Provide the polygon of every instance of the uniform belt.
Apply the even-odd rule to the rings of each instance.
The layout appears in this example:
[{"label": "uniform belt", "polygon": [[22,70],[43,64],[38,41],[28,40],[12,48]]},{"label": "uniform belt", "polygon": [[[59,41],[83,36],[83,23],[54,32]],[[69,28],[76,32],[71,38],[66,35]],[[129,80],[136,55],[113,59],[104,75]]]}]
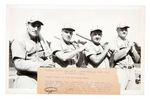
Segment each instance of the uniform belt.
[{"label": "uniform belt", "polygon": [[71,65],[77,64],[76,63],[74,59],[70,59],[69,61],[68,59],[68,64]]},{"label": "uniform belt", "polygon": [[134,66],[133,65],[131,66],[123,66],[122,69],[127,69],[125,68],[130,69],[134,68]]},{"label": "uniform belt", "polygon": [[28,76],[36,79],[37,77],[37,73],[33,72],[23,71],[17,71],[17,75],[21,76],[26,75],[24,76]]}]

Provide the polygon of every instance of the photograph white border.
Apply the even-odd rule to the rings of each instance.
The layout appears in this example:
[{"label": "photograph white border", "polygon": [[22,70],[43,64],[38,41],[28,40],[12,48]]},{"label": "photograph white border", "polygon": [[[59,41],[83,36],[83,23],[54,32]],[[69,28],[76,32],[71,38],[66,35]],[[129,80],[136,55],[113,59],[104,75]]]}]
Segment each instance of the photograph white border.
[{"label": "photograph white border", "polygon": [[[56,0],[48,0],[44,2],[44,3],[49,4],[66,4],[64,3],[71,4],[87,4],[85,5],[93,4],[112,5],[142,5],[146,6],[146,22],[145,47],[145,68],[144,72],[145,76],[145,82],[144,86],[145,86],[144,92],[144,96],[114,96],[102,95],[104,96],[98,95],[87,95],[68,95],[66,99],[66,95],[50,95],[52,96],[44,95],[9,95],[9,97],[6,93],[6,87],[5,89],[6,83],[6,67],[5,69],[6,63],[5,64],[6,57],[5,53],[6,54],[5,36],[6,30],[5,31],[6,26],[6,22],[5,24],[6,18],[6,4],[43,4],[43,1],[44,0],[37,0],[36,2],[33,0],[1,0],[0,3],[0,14],[1,12],[0,21],[1,33],[0,40],[0,44],[2,47],[2,49],[0,49],[1,61],[2,62],[1,65],[2,66],[0,72],[1,73],[0,78],[1,79],[0,84],[1,82],[0,89],[1,97],[7,100],[13,99],[17,100],[21,100],[19,99],[22,98],[24,100],[27,98],[40,100],[43,99],[56,99],[58,100],[63,99],[68,100],[72,99],[73,100],[82,99],[92,100],[90,99],[96,100],[103,99],[108,100],[113,99],[120,100],[134,99],[139,100],[143,99],[145,100],[149,99],[150,95],[150,91],[149,93],[150,87],[150,80],[149,76],[150,70],[149,65],[150,67],[149,61],[150,49],[149,45],[150,41],[149,36],[150,38],[150,32],[149,28],[150,24],[150,5],[149,0],[124,0],[126,1],[120,0],[86,0],[86,2],[83,0],[84,1],[78,0],[67,0],[69,3],[66,2],[66,0],[60,0],[62,1]],[[23,98],[21,97],[26,96],[26,98]]]}]

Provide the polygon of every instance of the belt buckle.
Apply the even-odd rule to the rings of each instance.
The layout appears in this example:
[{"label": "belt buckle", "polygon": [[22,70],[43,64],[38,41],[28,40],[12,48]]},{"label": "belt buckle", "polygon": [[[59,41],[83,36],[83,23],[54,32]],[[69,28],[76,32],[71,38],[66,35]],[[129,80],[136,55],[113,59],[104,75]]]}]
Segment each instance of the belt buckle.
[{"label": "belt buckle", "polygon": [[127,66],[123,66],[123,68],[127,68]]},{"label": "belt buckle", "polygon": [[69,65],[71,65],[75,64],[75,61],[72,59],[69,60]]},{"label": "belt buckle", "polygon": [[132,66],[128,66],[128,69],[132,69],[133,67]]},{"label": "belt buckle", "polygon": [[134,67],[132,66],[123,66],[123,68],[132,69]]}]

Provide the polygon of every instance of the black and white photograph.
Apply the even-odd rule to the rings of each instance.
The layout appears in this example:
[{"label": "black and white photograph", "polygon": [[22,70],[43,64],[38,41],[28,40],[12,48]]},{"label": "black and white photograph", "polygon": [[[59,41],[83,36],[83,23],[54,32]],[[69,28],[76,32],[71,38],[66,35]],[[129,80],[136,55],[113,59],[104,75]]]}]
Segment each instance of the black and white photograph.
[{"label": "black and white photograph", "polygon": [[79,5],[67,6],[35,5],[15,5],[7,5],[6,10],[6,22],[7,44],[7,48],[8,52],[7,57],[7,93],[37,93],[38,79],[37,75],[39,67],[43,68],[58,69],[66,69],[70,68],[83,70],[92,69],[96,70],[99,69],[115,69],[117,70],[116,74],[120,89],[120,95],[128,95],[132,94],[137,95],[142,95],[144,92],[144,53],[145,21],[145,6],[107,6],[95,5],[83,6]]}]

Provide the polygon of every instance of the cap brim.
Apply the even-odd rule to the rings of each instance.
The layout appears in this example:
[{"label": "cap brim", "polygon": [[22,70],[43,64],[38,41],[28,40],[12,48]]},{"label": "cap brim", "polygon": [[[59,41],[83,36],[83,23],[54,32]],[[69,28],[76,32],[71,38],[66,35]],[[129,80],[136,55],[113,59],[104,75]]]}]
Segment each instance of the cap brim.
[{"label": "cap brim", "polygon": [[62,30],[74,31],[76,31],[72,28],[62,28]]},{"label": "cap brim", "polygon": [[96,30],[92,30],[91,32],[102,32],[102,30],[98,29],[94,29]]},{"label": "cap brim", "polygon": [[38,21],[28,21],[31,23],[36,23],[42,25],[44,25],[42,22],[37,20]]},{"label": "cap brim", "polygon": [[117,27],[120,28],[131,28],[128,26],[124,26],[122,27]]},{"label": "cap brim", "polygon": [[131,28],[129,26],[125,26],[124,28]]}]

